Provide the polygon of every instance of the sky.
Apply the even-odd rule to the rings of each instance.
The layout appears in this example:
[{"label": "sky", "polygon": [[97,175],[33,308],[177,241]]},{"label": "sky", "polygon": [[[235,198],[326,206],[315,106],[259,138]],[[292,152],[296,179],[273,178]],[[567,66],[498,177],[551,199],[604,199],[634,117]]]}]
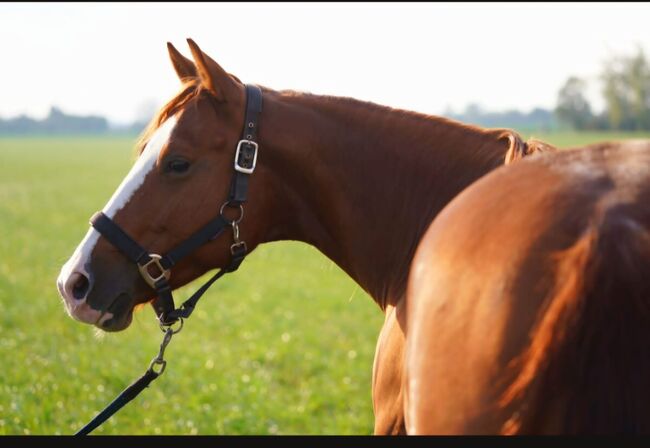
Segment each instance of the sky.
[{"label": "sky", "polygon": [[650,53],[650,4],[634,3],[191,3],[0,3],[0,117],[7,118],[25,114],[42,119],[54,104],[68,113],[105,115],[112,123],[126,123],[136,119],[147,119],[179,90],[179,82],[168,58],[166,42],[171,41],[185,56],[191,56],[185,39],[190,37],[225,69],[245,82],[256,83],[278,90],[289,89],[329,95],[346,96],[430,114],[443,114],[446,110],[462,111],[468,103],[477,103],[489,110],[553,108],[560,88],[570,75],[582,76],[589,82],[589,99],[596,110],[602,107],[597,76],[604,61],[616,54],[631,54],[640,46]]}]

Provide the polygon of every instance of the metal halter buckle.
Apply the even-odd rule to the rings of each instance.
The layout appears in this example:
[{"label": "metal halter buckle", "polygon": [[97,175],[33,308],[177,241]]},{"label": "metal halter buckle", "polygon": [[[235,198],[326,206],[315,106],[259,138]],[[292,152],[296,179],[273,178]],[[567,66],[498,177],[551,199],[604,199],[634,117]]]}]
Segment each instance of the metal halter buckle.
[{"label": "metal halter buckle", "polygon": [[[162,258],[160,255],[154,254],[149,254],[150,260],[143,265],[138,264],[138,268],[142,276],[149,286],[155,289],[155,283],[163,278],[167,279],[168,281],[172,273],[168,270],[164,269],[159,260]],[[152,264],[160,271],[159,275],[155,277],[150,273],[148,269]]]},{"label": "metal halter buckle", "polygon": [[[235,156],[234,163],[234,169],[239,172],[249,174],[253,173],[256,166],[256,163],[258,151],[258,144],[251,140],[242,139],[238,143]],[[254,151],[252,158],[252,164],[250,167],[242,166],[239,162],[240,155],[243,145],[249,145],[253,147]]]}]

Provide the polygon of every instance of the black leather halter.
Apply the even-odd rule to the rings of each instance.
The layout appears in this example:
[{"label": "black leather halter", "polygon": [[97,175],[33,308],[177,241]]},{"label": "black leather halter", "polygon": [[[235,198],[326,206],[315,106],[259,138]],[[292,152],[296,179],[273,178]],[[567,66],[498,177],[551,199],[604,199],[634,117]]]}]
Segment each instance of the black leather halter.
[{"label": "black leather halter", "polygon": [[[243,204],[247,198],[249,176],[255,169],[258,151],[257,135],[259,114],[262,108],[262,90],[256,85],[246,85],[246,107],[244,127],[241,138],[237,145],[234,160],[234,173],[231,183],[229,196],[219,210],[219,214],[184,241],[164,255],[150,253],[136,242],[119,226],[101,211],[94,214],[89,223],[104,237],[130,260],[137,264],[141,274],[145,280],[158,294],[152,305],[162,325],[171,325],[180,319],[189,317],[199,299],[216,280],[226,273],[235,271],[239,266],[247,254],[246,242],[239,240],[239,223],[243,217]],[[179,308],[175,308],[170,284],[171,268],[183,258],[196,250],[204,244],[217,238],[229,225],[233,230],[234,242],[231,246],[231,261],[227,266],[219,271],[187,300]],[[234,220],[228,220],[223,213],[226,206],[239,208],[239,216]]]}]

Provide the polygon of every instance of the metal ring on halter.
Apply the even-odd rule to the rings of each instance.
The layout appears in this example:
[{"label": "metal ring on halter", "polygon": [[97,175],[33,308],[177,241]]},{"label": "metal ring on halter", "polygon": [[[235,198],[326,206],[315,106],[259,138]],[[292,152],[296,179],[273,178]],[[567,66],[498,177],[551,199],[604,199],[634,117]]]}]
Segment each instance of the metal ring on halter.
[{"label": "metal ring on halter", "polygon": [[175,330],[172,328],[175,323],[175,322],[171,324],[163,324],[159,319],[159,326],[161,330],[163,333],[167,333],[167,330],[172,330],[172,334],[176,334],[180,332],[182,330],[184,323],[184,321],[182,317],[178,317],[178,321],[180,321],[180,326]]},{"label": "metal ring on halter", "polygon": [[219,210],[220,215],[224,217],[231,225],[234,224],[238,224],[243,219],[244,215],[244,211],[242,203],[237,205],[239,209],[239,217],[235,220],[230,221],[224,216],[223,212],[226,206],[230,206],[230,201],[226,201],[220,208],[220,212]]}]

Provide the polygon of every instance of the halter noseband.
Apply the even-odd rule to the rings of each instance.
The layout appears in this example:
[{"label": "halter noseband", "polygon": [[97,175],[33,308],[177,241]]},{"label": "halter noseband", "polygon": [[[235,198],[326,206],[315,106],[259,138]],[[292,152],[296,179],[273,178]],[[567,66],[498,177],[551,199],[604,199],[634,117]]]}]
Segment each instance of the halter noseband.
[{"label": "halter noseband", "polygon": [[[226,273],[235,271],[239,266],[247,254],[246,242],[239,240],[239,223],[243,217],[243,204],[247,197],[249,176],[253,173],[257,162],[258,144],[256,140],[259,115],[262,108],[262,93],[258,86],[246,84],[245,88],[246,92],[246,108],[244,126],[241,138],[236,147],[234,162],[234,171],[228,198],[220,208],[218,216],[210,221],[184,241],[164,255],[150,253],[136,242],[119,226],[101,211],[94,214],[89,223],[104,237],[130,260],[137,264],[142,277],[158,294],[152,305],[162,326],[170,326],[178,320],[189,317],[199,299],[216,280]],[[183,258],[196,250],[204,244],[217,238],[229,225],[233,230],[233,243],[230,248],[231,260],[227,266],[219,271],[187,300],[179,308],[175,308],[170,284],[171,268]],[[239,216],[233,220],[226,219],[223,213],[226,206],[239,207]]]}]

